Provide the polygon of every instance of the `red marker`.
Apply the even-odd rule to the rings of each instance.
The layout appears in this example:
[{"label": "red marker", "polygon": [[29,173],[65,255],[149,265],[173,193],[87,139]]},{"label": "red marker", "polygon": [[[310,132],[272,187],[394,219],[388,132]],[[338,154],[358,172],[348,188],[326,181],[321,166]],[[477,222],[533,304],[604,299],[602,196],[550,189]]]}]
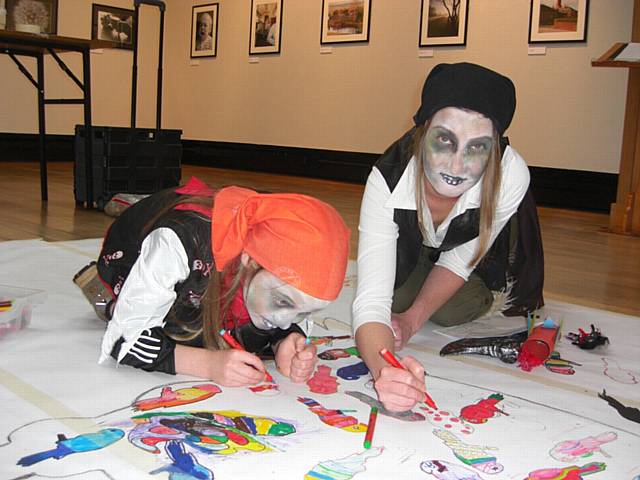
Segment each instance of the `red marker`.
[{"label": "red marker", "polygon": [[[379,353],[391,366],[405,370],[406,369],[398,360],[394,355],[385,348],[382,348]],[[435,403],[428,393],[425,392],[425,398],[424,402],[433,409],[437,408]]]},{"label": "red marker", "polygon": [[[245,350],[243,346],[230,334],[227,330],[221,329],[219,333],[224,339],[233,349],[240,350]],[[274,382],[273,378],[268,371],[265,370],[265,374],[266,378],[269,382]]]},{"label": "red marker", "polygon": [[364,448],[367,449],[371,448],[373,436],[377,419],[378,409],[377,407],[372,407],[370,413],[367,429],[364,442]]}]

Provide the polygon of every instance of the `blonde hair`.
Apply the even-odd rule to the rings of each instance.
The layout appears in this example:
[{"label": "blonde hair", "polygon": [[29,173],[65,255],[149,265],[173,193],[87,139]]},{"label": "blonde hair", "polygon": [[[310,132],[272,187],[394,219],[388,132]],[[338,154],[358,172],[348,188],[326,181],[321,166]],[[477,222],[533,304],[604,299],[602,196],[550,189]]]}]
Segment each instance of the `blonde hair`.
[{"label": "blonde hair", "polygon": [[[169,310],[168,318],[179,327],[184,333],[166,333],[173,339],[179,341],[189,341],[202,334],[205,349],[218,350],[230,348],[218,333],[224,326],[224,321],[227,316],[232,302],[238,290],[253,277],[259,268],[254,265],[243,266],[239,256],[227,264],[221,272],[212,267],[207,286],[200,300],[200,315],[189,322],[176,317],[174,309]],[[181,195],[173,201],[162,207],[143,229],[143,237],[149,233],[160,218],[180,204],[193,204],[212,209],[213,201],[211,197],[187,195]],[[222,284],[225,277],[230,279],[226,287]],[[233,318],[234,328],[237,327],[237,318]]]},{"label": "blonde hair", "polygon": [[[470,262],[468,267],[474,267],[480,262],[491,246],[490,241],[494,215],[501,183],[501,170],[500,165],[501,159],[500,138],[494,125],[493,127],[492,138],[492,146],[488,161],[483,175],[481,187],[481,197],[479,227],[479,244],[474,256]],[[413,153],[416,159],[416,183],[415,187],[418,222],[420,230],[424,239],[426,235],[426,230],[422,220],[425,206],[426,194],[424,182],[428,181],[425,175],[424,168],[427,158],[427,150],[425,146],[425,138],[430,125],[430,119],[423,125],[417,126],[413,136]]]}]

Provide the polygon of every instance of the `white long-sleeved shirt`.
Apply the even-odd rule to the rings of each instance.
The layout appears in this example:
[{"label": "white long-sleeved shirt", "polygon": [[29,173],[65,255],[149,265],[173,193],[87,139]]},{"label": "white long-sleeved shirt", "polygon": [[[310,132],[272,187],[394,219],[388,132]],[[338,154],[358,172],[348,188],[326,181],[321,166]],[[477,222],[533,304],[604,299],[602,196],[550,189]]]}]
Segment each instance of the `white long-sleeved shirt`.
[{"label": "white long-sleeved shirt", "polygon": [[190,272],[187,253],[177,234],[171,228],[158,228],[149,233],[142,243],[140,254],[133,266],[118,296],[112,318],[109,322],[103,338],[99,363],[104,362],[109,356],[115,344],[121,336],[124,340],[120,350],[118,361],[131,351],[135,353],[136,343],[144,330],[164,325],[164,319],[171,308],[177,296],[174,288],[176,284],[187,279]]},{"label": "white long-sleeved shirt", "polygon": [[[394,209],[416,210],[415,178],[416,158],[412,157],[394,190],[390,191],[381,172],[374,167],[368,178],[361,206],[357,268],[358,281],[356,295],[352,308],[352,326],[354,334],[361,325],[370,322],[376,322],[391,325],[391,308],[396,272],[396,252],[399,228],[394,219]],[[490,240],[491,244],[517,209],[526,193],[529,183],[529,171],[522,157],[512,147],[507,147],[501,161],[502,177]],[[481,180],[461,196],[443,222],[435,229],[428,207],[423,209],[426,234],[423,244],[430,247],[439,247],[444,239],[452,219],[470,209],[479,208],[481,199]],[[473,270],[469,265],[476,251],[479,240],[478,237],[448,251],[442,252],[436,264],[448,269],[466,281]]]}]

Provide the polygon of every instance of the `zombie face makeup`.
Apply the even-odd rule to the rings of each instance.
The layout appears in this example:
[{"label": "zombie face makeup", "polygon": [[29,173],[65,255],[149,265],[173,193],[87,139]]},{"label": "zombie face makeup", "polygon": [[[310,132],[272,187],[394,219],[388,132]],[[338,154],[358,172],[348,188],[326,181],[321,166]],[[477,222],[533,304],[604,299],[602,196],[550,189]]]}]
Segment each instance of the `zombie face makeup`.
[{"label": "zombie face makeup", "polygon": [[265,330],[275,328],[288,329],[292,323],[297,323],[303,320],[310,314],[327,306],[331,302],[313,297],[284,282],[267,270],[261,269],[244,285],[244,292],[245,304],[253,323],[257,328]]},{"label": "zombie face makeup", "polygon": [[476,184],[483,174],[492,150],[493,140],[493,125],[491,120],[479,113],[451,107],[447,107],[438,111],[432,118],[425,137],[426,156],[423,167],[427,178],[434,190],[440,195],[451,198],[457,198]]}]

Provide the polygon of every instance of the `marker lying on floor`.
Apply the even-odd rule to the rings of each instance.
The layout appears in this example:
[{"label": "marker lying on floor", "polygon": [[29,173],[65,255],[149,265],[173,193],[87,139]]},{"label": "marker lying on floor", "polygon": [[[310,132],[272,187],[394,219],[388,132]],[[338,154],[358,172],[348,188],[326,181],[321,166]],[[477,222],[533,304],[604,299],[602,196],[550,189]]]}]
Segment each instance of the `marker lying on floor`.
[{"label": "marker lying on floor", "polygon": [[377,419],[378,410],[377,407],[372,407],[370,413],[367,429],[365,436],[364,444],[363,445],[365,449],[370,449],[372,442],[375,426]]},{"label": "marker lying on floor", "polygon": [[[230,334],[227,330],[221,329],[219,333],[230,346],[235,349],[240,350],[245,350],[243,346]],[[265,370],[265,375],[268,382],[274,382],[273,378],[268,371]]]},{"label": "marker lying on floor", "polygon": [[[382,348],[379,353],[391,366],[405,370],[406,369],[397,359],[394,355],[385,348]],[[424,401],[430,408],[435,409],[437,408],[435,403],[426,391],[425,393],[425,397]]]}]

